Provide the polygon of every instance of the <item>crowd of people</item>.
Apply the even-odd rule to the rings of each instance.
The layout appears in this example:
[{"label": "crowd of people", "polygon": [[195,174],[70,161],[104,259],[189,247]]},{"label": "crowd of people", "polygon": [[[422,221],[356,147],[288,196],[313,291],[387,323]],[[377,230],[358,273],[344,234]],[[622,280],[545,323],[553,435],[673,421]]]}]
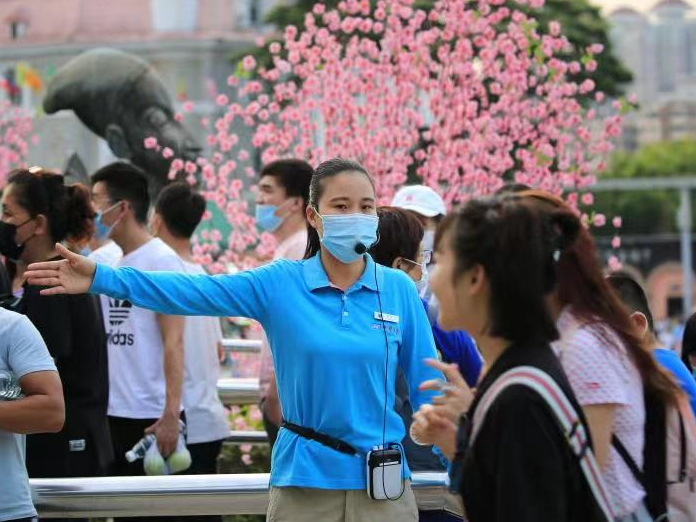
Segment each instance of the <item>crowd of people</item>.
[{"label": "crowd of people", "polygon": [[268,521],[451,520],[447,514],[419,512],[410,484],[411,471],[447,471],[469,521],[696,521],[696,383],[690,366],[696,320],[689,320],[684,334],[683,357],[659,343],[645,292],[627,273],[604,274],[594,241],[574,211],[555,195],[514,184],[487,198],[475,199],[449,215],[441,197],[428,186],[406,186],[396,193],[390,206],[379,207],[373,178],[358,162],[334,158],[315,167],[291,158],[265,165],[258,177],[256,223],[277,238],[274,260],[258,268],[231,275],[210,276],[191,256],[191,241],[205,211],[205,201],[188,183],[171,183],[150,203],[144,175],[127,162],[108,165],[92,175],[92,187],[64,186],[61,175],[37,169],[14,171],[3,192],[0,247],[7,273],[0,327],[0,369],[12,370],[22,388],[22,399],[0,403],[0,460],[10,462],[10,494],[0,488],[0,522],[35,517],[26,477],[143,475],[143,464],[128,462],[124,454],[146,434],[155,434],[159,451],[165,458],[176,448],[183,424],[193,464],[187,473],[216,473],[216,459],[229,429],[216,389],[222,338],[219,317],[251,318],[263,326],[260,406],[272,449]]}]

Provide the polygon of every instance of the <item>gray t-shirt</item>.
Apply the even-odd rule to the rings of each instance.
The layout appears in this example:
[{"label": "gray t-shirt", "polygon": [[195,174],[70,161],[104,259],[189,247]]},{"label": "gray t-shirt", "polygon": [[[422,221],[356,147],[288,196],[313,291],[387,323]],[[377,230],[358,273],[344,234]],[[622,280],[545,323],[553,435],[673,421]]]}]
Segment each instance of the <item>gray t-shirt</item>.
[{"label": "gray t-shirt", "polygon": [[[0,308],[0,370],[11,371],[18,380],[30,373],[41,371],[56,371],[55,365],[41,336],[29,319],[22,315]],[[0,522],[13,519],[33,517],[37,514],[32,502],[25,462],[25,436],[0,430],[0,475],[3,479],[0,488]]]}]

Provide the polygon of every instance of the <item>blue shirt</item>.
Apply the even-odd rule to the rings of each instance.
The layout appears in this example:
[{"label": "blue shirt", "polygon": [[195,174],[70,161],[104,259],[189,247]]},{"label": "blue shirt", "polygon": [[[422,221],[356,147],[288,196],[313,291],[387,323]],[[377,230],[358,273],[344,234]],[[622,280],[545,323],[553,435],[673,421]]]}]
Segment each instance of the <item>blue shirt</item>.
[{"label": "blue shirt", "polygon": [[679,383],[683,390],[688,396],[692,409],[696,416],[696,381],[693,376],[686,367],[683,362],[673,350],[661,348],[654,350],[654,354],[659,364],[673,374]]},{"label": "blue shirt", "polygon": [[481,370],[483,365],[483,361],[472,337],[466,331],[446,331],[441,328],[438,323],[436,317],[431,317],[430,310],[430,306],[424,298],[422,301],[429,318],[431,322],[436,348],[440,353],[444,362],[457,364],[460,372],[470,387],[476,387]]},{"label": "blue shirt", "polygon": [[[431,329],[413,282],[403,272],[376,265],[368,255],[364,274],[345,292],[332,287],[318,255],[302,261],[281,260],[259,268],[233,275],[212,276],[162,272],[140,272],[131,268],[113,269],[99,264],[90,291],[129,300],[135,305],[173,315],[208,315],[249,317],[260,322],[268,337],[273,356],[280,399],[285,420],[343,440],[363,453],[382,443],[383,418],[385,403],[385,331],[389,345],[386,419],[386,442],[400,442],[405,434],[404,424],[394,408],[397,363],[403,370],[409,384],[411,401],[416,409],[433,397],[434,392],[419,392],[418,385],[425,380],[443,378],[441,374],[423,364],[423,359],[437,357]],[[340,489],[364,489],[366,485],[364,454],[358,458],[339,452],[282,428],[272,454],[271,485]],[[385,321],[381,321],[377,287]]]},{"label": "blue shirt", "polygon": [[[0,307],[0,370],[11,372],[16,380],[20,380],[28,374],[41,371],[56,371],[56,367],[40,334],[27,317],[4,309]],[[0,468],[2,475],[0,490],[0,521],[36,517],[36,512],[32,502],[27,471],[25,465],[25,436],[13,433],[0,429]]]}]

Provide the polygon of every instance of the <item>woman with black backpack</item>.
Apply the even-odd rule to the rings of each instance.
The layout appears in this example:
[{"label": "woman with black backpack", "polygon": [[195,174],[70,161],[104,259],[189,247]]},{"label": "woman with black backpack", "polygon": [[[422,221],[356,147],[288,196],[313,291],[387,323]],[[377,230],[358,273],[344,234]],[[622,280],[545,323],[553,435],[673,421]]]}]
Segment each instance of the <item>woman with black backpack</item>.
[{"label": "woman with black backpack", "polygon": [[461,212],[444,221],[438,233],[435,270],[431,278],[431,287],[440,304],[439,322],[444,329],[465,329],[475,337],[488,369],[473,396],[454,366],[432,361],[431,365],[444,370],[450,384],[426,382],[422,388],[440,388],[445,393],[415,414],[413,434],[423,442],[436,443],[452,462],[453,485],[461,493],[468,521],[558,522],[612,520],[613,514],[592,454],[586,422],[570,385],[550,345],[559,335],[544,299],[555,286],[555,261],[560,251],[574,240],[581,225],[573,213],[559,212],[543,218],[515,197],[468,202]]}]

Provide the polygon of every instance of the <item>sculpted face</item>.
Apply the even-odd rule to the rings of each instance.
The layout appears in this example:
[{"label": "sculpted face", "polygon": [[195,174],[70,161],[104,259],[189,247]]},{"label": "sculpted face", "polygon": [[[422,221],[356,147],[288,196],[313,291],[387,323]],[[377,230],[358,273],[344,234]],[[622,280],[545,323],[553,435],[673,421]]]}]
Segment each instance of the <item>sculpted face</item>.
[{"label": "sculpted face", "polygon": [[[168,182],[167,176],[172,158],[163,158],[162,149],[167,147],[173,150],[174,157],[195,162],[201,152],[201,148],[187,129],[174,118],[174,113],[167,92],[159,79],[153,74],[148,74],[135,84],[123,103],[124,110],[120,115],[116,123],[122,131],[123,143],[112,143],[107,134],[106,138],[115,154],[121,157],[125,157],[153,176],[153,182],[161,188]],[[144,139],[155,136],[161,149],[157,150],[144,148]]]},{"label": "sculpted face", "polygon": [[[153,197],[168,181],[167,177],[172,158],[164,158],[161,151],[165,147],[172,149],[174,157],[195,162],[202,149],[181,123],[175,120],[171,99],[162,80],[148,64],[136,56],[111,49],[93,49],[74,58],[59,69],[49,85],[43,102],[45,113],[51,114],[61,110],[73,110],[80,120],[97,135],[105,139],[116,156],[130,161],[144,170],[149,176],[150,192]],[[144,140],[152,135],[156,138],[161,148],[157,150],[144,148]]]}]

